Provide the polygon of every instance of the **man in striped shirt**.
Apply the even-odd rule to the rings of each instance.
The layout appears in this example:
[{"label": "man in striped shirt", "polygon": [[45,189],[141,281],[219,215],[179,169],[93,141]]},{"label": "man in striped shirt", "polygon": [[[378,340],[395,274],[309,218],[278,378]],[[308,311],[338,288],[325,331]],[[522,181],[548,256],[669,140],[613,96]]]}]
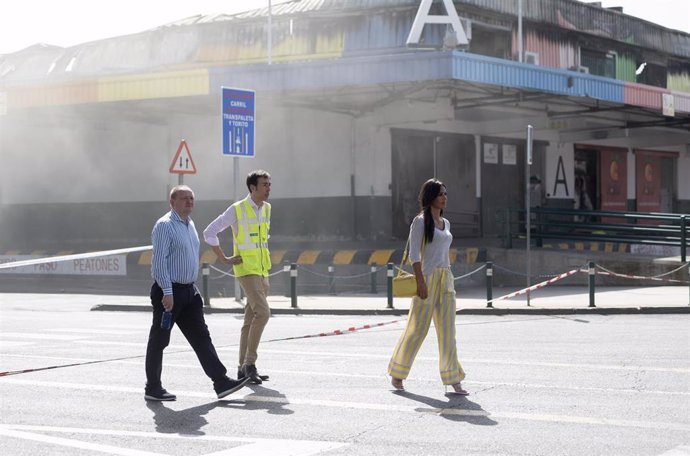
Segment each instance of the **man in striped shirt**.
[{"label": "man in striped shirt", "polygon": [[176,323],[194,350],[206,374],[212,380],[218,399],[222,398],[240,389],[250,379],[234,380],[227,377],[227,370],[220,360],[213,344],[204,318],[202,299],[194,283],[197,279],[200,241],[194,223],[190,217],[194,204],[194,193],[188,186],[180,185],[173,188],[170,194],[171,211],[162,216],[155,224],[152,233],[153,254],[152,261],[152,277],[154,281],[150,294],[153,312],[153,316],[146,353],[145,368],[147,380],[144,399],[156,401],[173,401],[177,397],[165,390],[161,382],[163,351],[169,345],[171,328],[162,328],[161,323],[164,312],[171,312],[172,322]]}]

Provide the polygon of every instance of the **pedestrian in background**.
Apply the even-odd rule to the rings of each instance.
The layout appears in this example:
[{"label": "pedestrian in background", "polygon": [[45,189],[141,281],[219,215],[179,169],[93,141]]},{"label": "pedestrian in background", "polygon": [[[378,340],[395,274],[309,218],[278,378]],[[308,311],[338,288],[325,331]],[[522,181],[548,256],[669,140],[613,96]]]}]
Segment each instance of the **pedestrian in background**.
[{"label": "pedestrian in background", "polygon": [[451,385],[454,393],[464,395],[469,394],[460,385],[465,376],[457,355],[455,324],[456,306],[456,298],[453,275],[450,269],[449,251],[453,237],[451,233],[449,221],[442,216],[447,203],[447,194],[445,185],[437,179],[429,179],[422,185],[418,200],[422,210],[412,221],[409,234],[409,254],[417,284],[417,296],[413,297],[405,329],[394,350],[388,368],[393,387],[397,390],[404,390],[403,380],[407,378],[414,360],[428,332],[433,317],[439,348],[439,368],[443,385]]},{"label": "pedestrian in background", "polygon": [[194,206],[194,192],[187,186],[181,185],[173,188],[170,194],[170,201],[171,210],[160,218],[155,224],[152,233],[153,254],[152,261],[152,277],[155,281],[151,288],[150,296],[153,310],[153,315],[146,353],[145,368],[147,381],[145,389],[145,399],[156,401],[172,401],[177,397],[165,390],[161,382],[163,351],[169,345],[171,328],[162,328],[161,323],[164,312],[170,312],[172,316],[172,323],[176,323],[196,354],[206,374],[212,380],[218,399],[222,398],[236,391],[246,384],[247,380],[234,380],[227,377],[227,370],[220,360],[211,339],[203,314],[203,302],[195,283],[198,274],[199,262],[199,238],[190,215]]},{"label": "pedestrian in background", "polygon": [[[249,193],[247,197],[234,203],[208,225],[203,234],[206,242],[210,245],[220,261],[233,267],[233,271],[247,297],[239,347],[238,378],[249,378],[252,383],[259,384],[268,380],[268,376],[259,374],[256,367],[258,356],[258,347],[265,327],[270,317],[270,309],[267,300],[269,289],[269,274],[271,263],[268,245],[271,211],[271,205],[267,202],[271,188],[271,175],[263,170],[254,170],[247,175],[246,183]],[[218,234],[229,227],[233,230],[233,255],[228,258],[220,244]]]}]

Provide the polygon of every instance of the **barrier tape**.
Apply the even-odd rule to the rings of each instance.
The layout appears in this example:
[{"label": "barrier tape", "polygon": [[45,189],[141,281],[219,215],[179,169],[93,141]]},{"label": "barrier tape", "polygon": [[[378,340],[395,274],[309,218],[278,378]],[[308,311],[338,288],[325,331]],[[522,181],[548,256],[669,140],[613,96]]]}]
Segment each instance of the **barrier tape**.
[{"label": "barrier tape", "polygon": [[[208,264],[209,268],[214,270],[220,273],[220,276],[210,278],[213,280],[219,279],[228,276],[226,277],[231,277],[236,278],[236,276],[228,271],[224,271],[224,270],[218,268],[211,264]],[[280,270],[268,275],[268,277],[272,277],[282,273],[286,271]]]},{"label": "barrier tape", "polygon": [[[264,343],[302,339],[318,337],[334,336],[348,334],[359,331],[388,325],[404,321],[404,319],[400,319],[391,321],[374,324],[368,324],[358,327],[351,327],[346,330],[335,330],[331,332],[283,338],[279,338],[262,341]],[[46,367],[26,369],[21,370],[0,372],[0,377],[22,374],[61,368],[81,366],[102,363],[142,358],[146,355],[131,356],[101,360],[88,361],[84,362],[50,366]],[[168,352],[168,354],[188,352],[192,350],[180,350],[178,351]],[[230,347],[238,344],[231,344],[233,345],[217,346],[216,349]]]},{"label": "barrier tape", "polygon": [[129,248],[102,251],[58,256],[10,262],[0,264],[0,269],[6,269],[39,264],[74,260],[114,255],[121,254],[144,251],[153,249],[152,245]]},{"label": "barrier tape", "polygon": [[[501,270],[508,273],[524,277],[528,277],[528,274],[515,271],[505,267],[503,267],[497,264],[494,264],[493,267],[497,270]],[[532,277],[539,278],[551,278],[555,276],[554,274],[534,274],[530,276]]]},{"label": "barrier tape", "polygon": [[469,277],[474,274],[477,273],[486,268],[486,265],[482,265],[476,269],[464,275],[454,278],[454,281],[458,281],[466,278]]},{"label": "barrier tape", "polygon": [[[381,266],[369,271],[364,273],[346,276],[333,276],[334,279],[343,279],[341,280],[359,278],[367,276],[370,276],[372,272],[377,273],[387,267]],[[317,272],[300,265],[297,265],[298,268],[303,270],[306,272],[321,278],[329,278],[330,280],[330,275]]]},{"label": "barrier tape", "polygon": [[280,338],[267,340],[261,342],[269,342],[284,341],[301,339],[332,336],[348,334],[358,331],[384,326],[397,323],[402,321],[406,321],[406,319],[400,319],[391,321],[374,324],[368,324],[358,327],[351,327],[345,330],[335,330],[331,332],[321,333],[301,336],[297,336],[284,338]]},{"label": "barrier tape", "polygon": [[67,364],[63,365],[57,365],[39,368],[25,369],[21,370],[0,372],[0,377],[35,372],[48,370],[67,367],[81,366],[101,363],[117,361],[134,359],[138,358],[142,358],[146,355],[136,355],[138,356],[133,356],[116,358],[103,360],[98,360]]},{"label": "barrier tape", "polygon": [[[216,277],[211,277],[212,280],[220,279],[226,276],[235,278],[235,276],[231,273],[218,268],[213,265],[209,264],[209,268],[220,273],[220,275]],[[485,269],[487,265],[483,265],[468,273],[454,278],[454,281],[458,281],[469,277]],[[365,273],[347,276],[333,276],[333,279],[339,279],[344,280],[364,277],[371,275],[372,271],[370,271]],[[298,264],[298,269],[302,269],[306,272],[322,278],[331,278],[331,276],[313,271]],[[270,277],[287,272],[283,269],[282,269],[268,275]],[[378,272],[383,269],[383,267],[379,267],[374,272]],[[401,270],[397,265],[394,269]]]},{"label": "barrier tape", "polygon": [[666,273],[655,276],[642,276],[617,273],[601,266],[596,263],[596,267],[602,270],[596,272],[597,275],[601,275],[612,276],[622,278],[641,280],[659,281],[664,282],[684,284],[689,284],[690,282],[681,280],[673,279],[663,279],[662,277],[676,272],[687,267],[687,264],[681,266],[673,270]]},{"label": "barrier tape", "polygon": [[505,299],[507,299],[533,291],[537,289],[545,287],[555,282],[571,276],[577,273],[583,271],[578,268],[561,274],[554,277],[550,279],[531,286],[503,296],[494,299],[486,302],[493,302]]},{"label": "barrier tape", "polygon": [[681,280],[671,279],[663,279],[655,277],[640,276],[623,274],[603,271],[597,271],[596,274],[599,275],[616,277],[620,278],[633,279],[654,281],[683,284],[687,284],[690,282]]},{"label": "barrier tape", "polygon": [[[461,280],[471,276],[472,275],[479,272],[487,267],[485,266],[487,265],[483,265],[468,273],[458,277],[455,277],[454,280],[455,281]],[[409,272],[402,268],[398,267],[400,266],[394,266],[394,270],[397,271],[403,271],[401,272],[406,273]]]}]

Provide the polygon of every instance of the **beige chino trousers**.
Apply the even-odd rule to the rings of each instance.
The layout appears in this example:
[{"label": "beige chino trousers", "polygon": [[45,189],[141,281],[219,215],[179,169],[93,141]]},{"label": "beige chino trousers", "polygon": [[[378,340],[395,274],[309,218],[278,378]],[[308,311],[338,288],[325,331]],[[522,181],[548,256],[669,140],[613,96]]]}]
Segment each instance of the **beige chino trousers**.
[{"label": "beige chino trousers", "polygon": [[239,353],[239,366],[246,364],[254,365],[258,357],[257,351],[263,331],[270,317],[270,309],[267,301],[267,297],[269,290],[269,283],[268,278],[257,275],[249,275],[238,278],[241,286],[247,298],[247,303],[245,307],[244,320],[241,330]]}]

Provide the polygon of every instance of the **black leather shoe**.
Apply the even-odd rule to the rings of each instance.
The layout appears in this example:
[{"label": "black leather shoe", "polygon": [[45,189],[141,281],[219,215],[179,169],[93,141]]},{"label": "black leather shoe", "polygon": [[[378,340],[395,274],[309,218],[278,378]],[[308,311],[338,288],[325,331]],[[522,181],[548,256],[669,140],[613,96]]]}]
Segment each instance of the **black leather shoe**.
[{"label": "black leather shoe", "polygon": [[242,371],[243,377],[248,377],[251,383],[256,384],[260,384],[264,381],[267,381],[270,377],[266,375],[259,375],[255,365],[244,364],[240,370]]},{"label": "black leather shoe", "polygon": [[157,388],[145,388],[145,399],[153,401],[176,401],[176,396],[168,392],[162,387]]},{"label": "black leather shoe", "polygon": [[237,391],[247,384],[250,379],[246,378],[235,380],[226,377],[221,380],[214,383],[214,389],[219,399],[223,398]]}]

